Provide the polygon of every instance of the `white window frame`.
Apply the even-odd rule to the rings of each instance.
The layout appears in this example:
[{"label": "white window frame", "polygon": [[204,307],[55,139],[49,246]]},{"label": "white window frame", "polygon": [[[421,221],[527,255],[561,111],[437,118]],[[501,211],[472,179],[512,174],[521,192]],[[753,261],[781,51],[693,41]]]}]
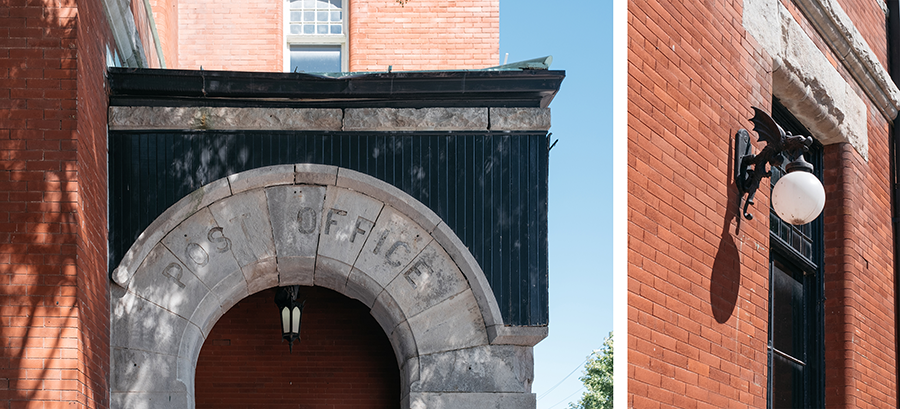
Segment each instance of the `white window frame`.
[{"label": "white window frame", "polygon": [[341,2],[342,22],[342,35],[327,34],[319,35],[306,35],[290,34],[290,15],[291,11],[290,6],[291,0],[284,0],[283,5],[283,21],[284,25],[283,34],[283,69],[286,73],[291,71],[291,62],[290,47],[294,45],[340,45],[341,49],[341,72],[349,72],[349,24],[348,5],[350,0],[344,0]]}]

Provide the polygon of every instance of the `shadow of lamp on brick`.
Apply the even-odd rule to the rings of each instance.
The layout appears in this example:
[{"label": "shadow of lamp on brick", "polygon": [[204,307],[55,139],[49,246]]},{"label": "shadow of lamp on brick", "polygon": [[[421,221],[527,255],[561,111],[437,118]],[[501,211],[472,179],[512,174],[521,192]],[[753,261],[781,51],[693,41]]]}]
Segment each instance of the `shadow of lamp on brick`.
[{"label": "shadow of lamp on brick", "polygon": [[301,317],[305,301],[297,303],[297,298],[299,290],[299,285],[293,285],[295,286],[279,287],[275,297],[275,302],[278,307],[281,318],[282,328],[282,337],[289,342],[289,351],[292,352],[292,345],[295,340],[300,340],[300,331]]},{"label": "shadow of lamp on brick", "polygon": [[787,160],[785,167],[786,174],[778,180],[772,191],[772,206],[781,219],[793,225],[802,225],[810,222],[816,218],[824,208],[825,194],[823,185],[813,174],[813,166],[803,158],[803,153],[807,152],[813,141],[812,137],[787,133],[765,112],[753,106],[754,115],[751,119],[760,142],[766,142],[766,146],[757,154],[753,154],[749,132],[744,129],[738,131],[735,138],[735,173],[736,183],[741,196],[748,195],[744,205],[743,214],[746,219],[752,220],[753,216],[748,213],[748,206],[754,204],[754,197],[762,177],[771,177],[771,171],[766,171],[766,165],[779,166]]}]

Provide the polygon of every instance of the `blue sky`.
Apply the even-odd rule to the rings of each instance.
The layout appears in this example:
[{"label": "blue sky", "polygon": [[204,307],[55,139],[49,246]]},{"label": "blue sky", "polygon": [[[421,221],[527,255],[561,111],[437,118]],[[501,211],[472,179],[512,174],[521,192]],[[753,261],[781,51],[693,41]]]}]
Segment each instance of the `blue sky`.
[{"label": "blue sky", "polygon": [[558,94],[550,105],[552,112],[552,139],[559,141],[550,154],[549,236],[550,262],[550,336],[535,347],[535,379],[532,391],[538,394],[538,409],[560,409],[580,398],[582,365],[592,350],[600,348],[606,335],[613,330],[612,255],[612,121],[612,63],[613,11],[612,0],[557,2],[530,0],[500,0],[500,63],[508,52],[508,61],[512,62],[553,55],[552,69],[566,71],[566,77]]}]

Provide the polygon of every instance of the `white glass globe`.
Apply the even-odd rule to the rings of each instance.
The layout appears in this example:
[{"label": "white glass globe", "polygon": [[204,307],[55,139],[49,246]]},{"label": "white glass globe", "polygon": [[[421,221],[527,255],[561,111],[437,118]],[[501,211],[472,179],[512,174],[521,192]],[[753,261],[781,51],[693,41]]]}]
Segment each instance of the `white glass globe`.
[{"label": "white glass globe", "polygon": [[792,171],[781,177],[776,184],[772,193],[772,202],[774,210],[783,221],[795,225],[803,225],[812,221],[823,211],[825,200],[825,192],[822,183],[811,173],[804,171]]}]

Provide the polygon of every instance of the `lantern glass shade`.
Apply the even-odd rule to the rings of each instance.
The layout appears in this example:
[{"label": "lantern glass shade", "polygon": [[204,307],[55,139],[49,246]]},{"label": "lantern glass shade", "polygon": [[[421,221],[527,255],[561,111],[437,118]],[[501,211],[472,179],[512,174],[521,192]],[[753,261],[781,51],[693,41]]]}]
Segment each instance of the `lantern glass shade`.
[{"label": "lantern glass shade", "polygon": [[301,311],[298,306],[294,306],[292,311],[291,318],[291,333],[295,334],[299,334],[300,330]]},{"label": "lantern glass shade", "polygon": [[778,180],[772,191],[772,206],[779,217],[786,222],[795,225],[803,225],[812,221],[823,211],[825,200],[825,192],[822,183],[810,172],[799,170],[787,173]]},{"label": "lantern glass shade", "polygon": [[[291,332],[290,323],[291,325],[290,312],[289,307],[283,307],[281,313],[281,318],[283,330],[283,333],[286,334]],[[299,316],[298,319],[299,321]]]}]

